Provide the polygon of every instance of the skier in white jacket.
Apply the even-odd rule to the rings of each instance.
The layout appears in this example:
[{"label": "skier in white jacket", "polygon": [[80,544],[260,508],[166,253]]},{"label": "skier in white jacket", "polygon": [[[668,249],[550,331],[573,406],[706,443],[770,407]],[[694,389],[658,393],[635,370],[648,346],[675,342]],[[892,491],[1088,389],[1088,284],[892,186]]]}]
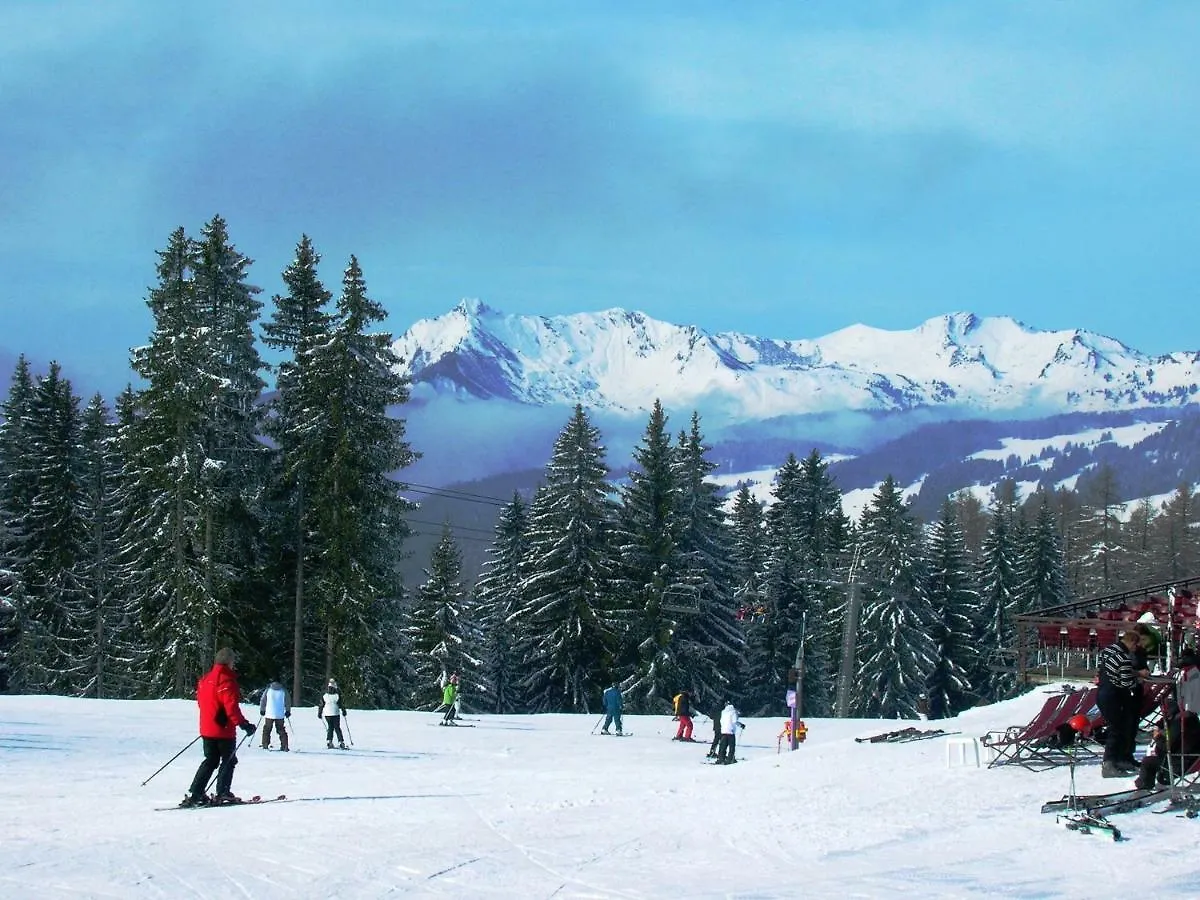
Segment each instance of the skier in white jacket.
[{"label": "skier in white jacket", "polygon": [[716,762],[718,764],[731,764],[736,762],[736,732],[745,727],[739,720],[739,714],[731,700],[726,700],[720,716],[720,727],[721,731]]},{"label": "skier in white jacket", "polygon": [[328,683],[322,698],[322,702],[318,706],[318,716],[323,719],[326,725],[327,741],[327,748],[333,749],[333,735],[337,735],[339,749],[346,749],[340,723],[340,717],[346,714],[346,709],[342,702],[339,689],[335,680],[331,678]]},{"label": "skier in white jacket", "polygon": [[280,681],[276,679],[263,691],[260,703],[260,714],[264,719],[261,743],[262,749],[270,749],[271,735],[273,729],[278,733],[282,752],[287,752],[289,748],[289,740],[285,720],[290,717],[291,712],[289,695]]}]

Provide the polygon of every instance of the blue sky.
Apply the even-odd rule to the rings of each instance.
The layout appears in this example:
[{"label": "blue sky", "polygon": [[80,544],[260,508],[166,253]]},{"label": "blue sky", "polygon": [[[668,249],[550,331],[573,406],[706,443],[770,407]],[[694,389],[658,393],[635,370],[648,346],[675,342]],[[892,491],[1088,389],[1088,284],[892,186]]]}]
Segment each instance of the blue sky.
[{"label": "blue sky", "polygon": [[857,322],[903,330],[946,311],[1006,314],[1042,329],[1086,327],[1150,353],[1200,349],[1195,327],[1200,278],[1194,217],[1200,206],[1200,3],[1030,0],[730,3],[388,2],[184,3],[9,0],[0,12],[0,366],[22,351],[39,362],[56,357],[81,388],[113,393],[129,378],[128,348],[145,341],[151,326],[144,302],[158,251],[178,225],[193,233],[219,212],[269,300],[302,232],[310,235],[324,258],[322,275],[335,292],[348,254],[358,254],[373,296],[389,309],[394,332],[474,296],[506,312],[549,315],[622,306],[675,322],[781,338],[816,337]]}]

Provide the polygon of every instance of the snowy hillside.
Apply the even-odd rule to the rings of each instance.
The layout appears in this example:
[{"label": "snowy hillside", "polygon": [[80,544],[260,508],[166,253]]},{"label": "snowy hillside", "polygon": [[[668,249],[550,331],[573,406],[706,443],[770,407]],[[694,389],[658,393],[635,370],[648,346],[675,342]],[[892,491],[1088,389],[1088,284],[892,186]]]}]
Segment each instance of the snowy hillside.
[{"label": "snowy hillside", "polygon": [[967,312],[939,316],[909,331],[888,331],[857,325],[814,340],[762,338],[736,333],[710,334],[693,326],[674,325],[621,309],[554,317],[507,315],[472,299],[436,319],[418,321],[394,344],[414,381],[441,393],[508,400],[534,405],[582,403],[590,409],[630,413],[647,410],[657,396],[669,410],[700,409],[742,421],[780,416],[852,411],[903,411],[929,407],[970,411],[974,415],[1018,413],[1023,417],[1053,413],[1181,405],[1195,398],[1200,376],[1200,353],[1184,351],[1153,359],[1106,337],[1079,330],[1049,332],[1036,330],[1009,318],[979,318]]},{"label": "snowy hillside", "polygon": [[[781,719],[749,721],[739,743],[739,765],[704,766],[707,745],[673,743],[670,717],[629,717],[627,738],[593,736],[594,716],[471,716],[473,728],[441,729],[427,712],[351,712],[352,751],[324,750],[313,708],[297,709],[292,717],[295,752],[284,754],[243,746],[233,785],[242,796],[286,794],[288,802],[221,809],[155,811],[177,803],[200,759],[194,747],[144,787],[138,786],[195,735],[195,706],[189,702],[86,701],[49,697],[0,696],[0,894],[36,898],[122,897],[374,898],[388,896],[459,898],[889,898],[1190,898],[1200,895],[1200,876],[1189,853],[1164,851],[1194,842],[1196,822],[1144,811],[1114,817],[1129,841],[1069,833],[1039,806],[1068,792],[1068,772],[947,766],[947,737],[906,744],[868,744],[853,740],[911,725],[976,735],[1028,721],[1046,698],[1040,691],[939,723],[810,719],[810,738],[795,752],[775,753]],[[1128,785],[1100,778],[1097,764],[1079,768],[1079,791],[1097,793]],[[709,721],[700,719],[696,734],[708,740]]]}]

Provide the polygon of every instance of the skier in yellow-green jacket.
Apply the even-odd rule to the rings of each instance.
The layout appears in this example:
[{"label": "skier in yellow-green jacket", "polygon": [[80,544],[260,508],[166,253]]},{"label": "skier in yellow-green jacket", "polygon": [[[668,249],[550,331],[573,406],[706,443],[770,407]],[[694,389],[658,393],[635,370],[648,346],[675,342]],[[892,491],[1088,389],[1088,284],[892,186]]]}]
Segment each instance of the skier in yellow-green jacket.
[{"label": "skier in yellow-green jacket", "polygon": [[450,676],[443,688],[443,698],[442,703],[446,709],[441,725],[452,725],[454,720],[457,716],[457,705],[459,690],[459,676],[455,673]]}]

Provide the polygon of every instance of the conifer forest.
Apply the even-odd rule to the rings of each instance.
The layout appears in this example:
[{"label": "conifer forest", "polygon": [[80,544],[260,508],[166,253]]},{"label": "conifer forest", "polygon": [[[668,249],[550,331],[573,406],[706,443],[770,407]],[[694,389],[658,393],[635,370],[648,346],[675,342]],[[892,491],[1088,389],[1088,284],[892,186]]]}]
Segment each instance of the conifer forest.
[{"label": "conifer forest", "polygon": [[404,423],[409,389],[358,261],[351,255],[335,292],[318,278],[320,254],[304,236],[268,304],[249,280],[250,265],[217,215],[194,238],[178,228],[160,251],[148,295],[153,331],[129,358],[138,382],[114,398],[78,398],[59,364],[39,374],[19,360],[0,417],[0,689],[101,698],[189,697],[219,646],[235,648],[244,689],[282,679],[298,705],[314,702],[325,679],[336,677],[350,707],[430,709],[440,701],[439,678],[459,672],[466,706],[482,712],[597,712],[604,687],[619,684],[630,712],[665,713],[678,690],[690,688],[703,710],[728,697],[747,715],[783,714],[790,670],[800,667],[804,715],[833,715],[852,584],[859,599],[846,713],[870,718],[945,716],[1010,695],[1017,685],[1002,661],[1013,640],[1013,616],[1096,595],[1200,572],[1200,508],[1186,483],[1159,509],[1147,503],[1120,516],[1115,471],[1102,471],[1083,495],[1064,489],[1019,499],[1015,485],[1003,482],[987,505],[966,492],[947,497],[935,521],[918,521],[892,477],[883,482],[857,520],[848,519],[826,462],[816,450],[781,459],[768,504],[743,487],[730,499],[714,483],[702,422],[694,412],[681,428],[656,401],[631,460],[607,460],[603,436],[580,405],[566,418],[533,495],[509,497],[497,520],[480,578],[467,584],[453,528],[446,524],[418,583],[405,583],[399,570],[411,532],[404,469],[433,447],[410,447]]}]

